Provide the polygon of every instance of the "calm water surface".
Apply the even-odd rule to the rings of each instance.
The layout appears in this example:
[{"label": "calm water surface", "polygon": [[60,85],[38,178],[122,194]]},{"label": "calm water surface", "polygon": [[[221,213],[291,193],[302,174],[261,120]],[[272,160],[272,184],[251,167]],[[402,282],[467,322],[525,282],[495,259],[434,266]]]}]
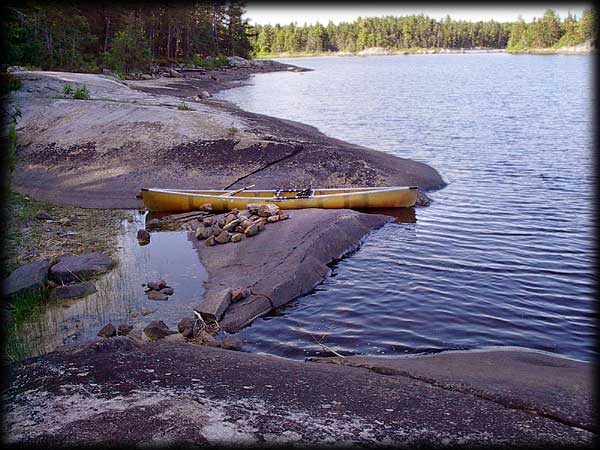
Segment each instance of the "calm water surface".
[{"label": "calm water surface", "polygon": [[392,223],[371,234],[357,253],[335,265],[334,272],[314,293],[299,299],[273,316],[261,319],[240,333],[249,350],[296,358],[322,353],[321,342],[341,353],[381,355],[404,354],[497,346],[525,346],[585,360],[594,359],[593,238],[592,83],[593,56],[549,56],[490,54],[463,55],[413,55],[362,58],[356,57],[300,58],[285,61],[310,68],[315,72],[262,74],[253,78],[250,85],[226,91],[218,95],[248,110],[312,124],[328,135],[430,164],[440,172],[449,186],[432,194],[434,202],[429,208],[416,208],[416,223]]}]

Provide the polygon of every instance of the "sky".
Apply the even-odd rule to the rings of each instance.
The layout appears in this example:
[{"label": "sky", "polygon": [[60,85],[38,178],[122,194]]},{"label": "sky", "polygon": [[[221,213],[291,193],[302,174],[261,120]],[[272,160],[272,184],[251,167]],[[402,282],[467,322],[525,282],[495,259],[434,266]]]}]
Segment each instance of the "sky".
[{"label": "sky", "polygon": [[495,5],[491,6],[453,5],[442,6],[414,5],[403,4],[399,5],[373,3],[369,5],[350,4],[345,6],[341,4],[299,4],[287,5],[267,3],[249,0],[246,7],[246,15],[251,25],[282,24],[288,24],[295,21],[300,25],[318,22],[325,25],[331,19],[334,23],[345,22],[351,22],[360,17],[378,17],[388,15],[400,16],[404,15],[423,14],[435,19],[442,19],[449,14],[453,19],[475,21],[481,21],[494,20],[498,22],[515,21],[521,14],[525,21],[529,22],[535,17],[542,17],[546,9],[553,8],[562,19],[570,12],[580,18],[583,10],[589,7],[589,3],[555,4],[550,3],[545,5],[538,4],[521,6],[517,4]]}]

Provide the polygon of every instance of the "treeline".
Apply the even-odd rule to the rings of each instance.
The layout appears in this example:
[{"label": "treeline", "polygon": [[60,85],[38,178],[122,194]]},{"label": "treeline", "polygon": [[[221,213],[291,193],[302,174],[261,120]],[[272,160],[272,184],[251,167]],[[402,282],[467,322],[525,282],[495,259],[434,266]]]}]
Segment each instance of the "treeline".
[{"label": "treeline", "polygon": [[62,69],[94,72],[107,65],[126,72],[152,62],[163,63],[178,61],[187,62],[196,57],[225,55],[248,56],[251,49],[246,28],[248,24],[243,17],[245,3],[241,1],[219,2],[180,1],[82,2],[38,1],[23,1],[16,6],[4,6],[3,28],[8,64],[39,67],[43,69]]},{"label": "treeline", "polygon": [[592,10],[586,10],[581,19],[577,20],[571,14],[563,22],[553,10],[548,10],[542,19],[527,24],[521,19],[514,23],[508,22],[500,23],[492,20],[473,22],[462,20],[453,20],[448,16],[442,20],[433,19],[423,15],[417,15],[397,17],[359,18],[352,23],[341,23],[337,25],[330,21],[326,26],[319,24],[299,26],[294,23],[288,25],[260,26],[253,27],[250,40],[254,55],[261,56],[286,52],[293,53],[346,52],[354,53],[370,47],[382,47],[391,49],[432,48],[468,49],[479,48],[509,48],[550,47],[563,42],[573,45],[580,43],[594,36],[594,16]]}]

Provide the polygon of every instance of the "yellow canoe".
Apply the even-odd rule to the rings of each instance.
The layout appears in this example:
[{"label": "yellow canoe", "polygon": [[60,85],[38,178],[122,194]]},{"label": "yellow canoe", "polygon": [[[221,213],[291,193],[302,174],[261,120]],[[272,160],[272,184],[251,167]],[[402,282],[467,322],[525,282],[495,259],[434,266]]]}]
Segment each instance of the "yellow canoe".
[{"label": "yellow canoe", "polygon": [[[233,209],[245,209],[249,203],[273,203],[284,209],[324,208],[331,209],[361,209],[411,207],[415,205],[418,187],[408,186],[406,187],[378,187],[356,188],[320,189],[311,190],[300,195],[298,190],[246,190],[239,192],[231,190],[187,190],[165,189],[142,189],[142,197],[146,208],[152,211],[185,212],[199,210],[203,205],[211,204],[214,211],[225,211]],[[228,197],[232,192],[236,193]]]}]

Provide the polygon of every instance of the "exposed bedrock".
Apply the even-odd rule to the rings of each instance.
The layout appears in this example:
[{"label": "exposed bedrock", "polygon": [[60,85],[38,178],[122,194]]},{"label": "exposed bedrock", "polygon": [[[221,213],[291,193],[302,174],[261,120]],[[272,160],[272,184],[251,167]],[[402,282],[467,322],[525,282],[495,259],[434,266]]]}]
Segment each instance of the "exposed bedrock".
[{"label": "exposed bedrock", "polygon": [[[425,190],[441,187],[445,184],[437,171],[428,165],[351,144],[325,136],[313,127],[294,122],[246,112],[226,102],[190,99],[183,87],[193,82],[185,79],[174,80],[172,88],[162,80],[137,81],[134,90],[124,82],[104,75],[51,72],[19,72],[24,88],[11,94],[10,105],[21,112],[17,127],[18,136],[17,165],[13,177],[13,186],[18,191],[50,202],[88,207],[131,208],[141,207],[141,201],[135,197],[141,187],[184,188],[225,188],[256,184],[257,188],[313,186],[326,187],[381,185],[416,185]],[[86,85],[90,92],[90,100],[61,99],[65,84],[75,86]],[[152,85],[161,82],[161,93],[152,92]],[[172,95],[164,94],[165,89],[173,91]]]},{"label": "exposed bedrock", "polygon": [[[224,330],[233,332],[250,323],[256,318],[297,298],[308,293],[330,273],[328,265],[353,249],[368,232],[383,225],[393,219],[387,216],[361,213],[350,210],[305,209],[288,211],[290,219],[269,224],[264,232],[235,244],[208,246],[203,242],[192,238],[208,275],[203,299],[197,309],[215,316]],[[236,288],[248,289],[251,295],[237,302],[233,301],[228,290]]]}]

